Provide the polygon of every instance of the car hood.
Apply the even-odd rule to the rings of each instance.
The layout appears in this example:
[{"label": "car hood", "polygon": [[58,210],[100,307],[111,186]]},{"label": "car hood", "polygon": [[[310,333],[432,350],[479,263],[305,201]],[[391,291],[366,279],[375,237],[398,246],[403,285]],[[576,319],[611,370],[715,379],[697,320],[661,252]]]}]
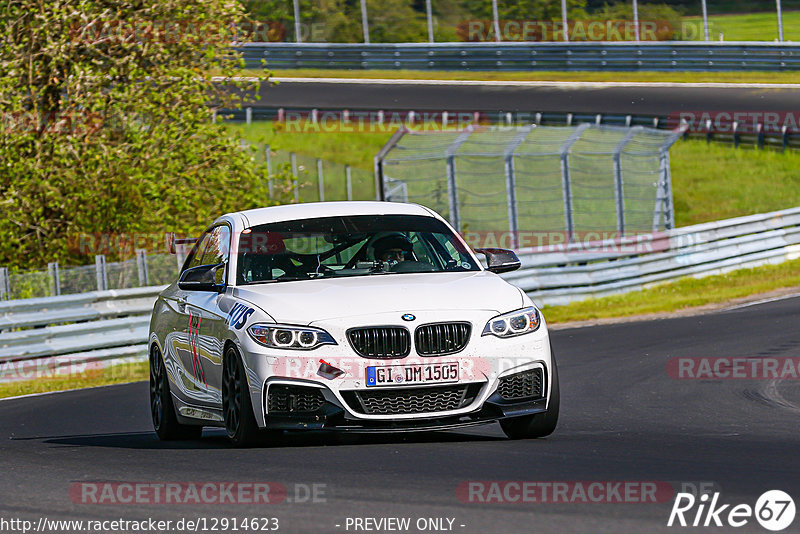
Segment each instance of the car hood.
[{"label": "car hood", "polygon": [[456,309],[461,310],[487,310],[501,313],[519,308],[524,305],[521,292],[498,276],[486,271],[454,273],[425,273],[378,275],[258,284],[237,287],[234,295],[259,307],[277,322],[295,324],[308,324],[315,321],[353,316],[372,315],[387,312],[407,312]]}]

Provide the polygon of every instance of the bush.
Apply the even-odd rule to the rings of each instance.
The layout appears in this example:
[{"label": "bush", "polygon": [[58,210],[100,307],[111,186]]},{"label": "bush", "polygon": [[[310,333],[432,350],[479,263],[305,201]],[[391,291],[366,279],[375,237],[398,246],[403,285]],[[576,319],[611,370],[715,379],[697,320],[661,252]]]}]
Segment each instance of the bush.
[{"label": "bush", "polygon": [[[0,137],[0,202],[4,216],[0,220],[0,265],[20,266],[58,261],[67,265],[89,260],[74,245],[74,236],[84,233],[116,235],[173,231],[193,235],[221,213],[268,204],[266,169],[211,119],[210,101],[225,109],[241,105],[243,99],[210,82],[208,72],[231,76],[243,63],[230,49],[231,31],[244,14],[237,0],[61,0],[55,3],[38,0],[0,0],[0,115],[4,132]],[[237,85],[241,89],[253,89],[257,82]]]}]

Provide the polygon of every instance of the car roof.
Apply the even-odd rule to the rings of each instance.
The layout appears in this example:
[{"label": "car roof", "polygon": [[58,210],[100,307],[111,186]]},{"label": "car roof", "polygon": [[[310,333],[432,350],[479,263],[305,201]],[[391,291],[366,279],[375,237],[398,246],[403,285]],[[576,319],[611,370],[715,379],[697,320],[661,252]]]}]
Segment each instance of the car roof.
[{"label": "car roof", "polygon": [[[292,220],[307,219],[327,217],[361,215],[413,215],[433,217],[438,217],[429,209],[416,204],[378,201],[333,201],[283,205],[254,209],[238,212],[243,218],[245,227],[256,226],[269,223]],[[232,216],[237,214],[228,214]]]}]

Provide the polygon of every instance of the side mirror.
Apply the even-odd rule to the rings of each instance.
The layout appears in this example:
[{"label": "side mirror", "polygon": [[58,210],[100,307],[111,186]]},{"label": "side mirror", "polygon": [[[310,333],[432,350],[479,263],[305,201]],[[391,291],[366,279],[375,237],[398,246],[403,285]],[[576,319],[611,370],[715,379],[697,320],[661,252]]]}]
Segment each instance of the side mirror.
[{"label": "side mirror", "polygon": [[486,256],[488,266],[487,269],[496,274],[513,271],[521,267],[521,263],[515,252],[506,249],[490,248],[484,248],[480,249],[476,249],[475,252],[483,254]]},{"label": "side mirror", "polygon": [[185,270],[181,275],[178,282],[178,288],[189,291],[207,291],[220,292],[224,290],[225,284],[216,284],[216,273],[218,269],[224,268],[225,264],[222,263],[214,265],[202,265]]}]

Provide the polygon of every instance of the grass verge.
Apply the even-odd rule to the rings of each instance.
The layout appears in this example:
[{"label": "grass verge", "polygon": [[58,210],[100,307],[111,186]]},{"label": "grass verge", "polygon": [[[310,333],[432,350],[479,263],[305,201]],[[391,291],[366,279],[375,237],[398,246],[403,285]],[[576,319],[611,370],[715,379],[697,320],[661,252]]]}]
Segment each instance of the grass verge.
[{"label": "grass verge", "polygon": [[[683,83],[800,83],[800,72],[763,72],[757,71],[744,73],[736,71],[725,72],[651,71],[625,72],[543,71],[486,71],[376,70],[313,69],[285,69],[272,72],[275,77],[321,78],[394,79],[429,80],[519,81],[564,81],[587,82],[658,82]],[[253,71],[244,71],[243,75],[253,74]]]},{"label": "grass verge", "polygon": [[[704,222],[783,209],[800,205],[800,152],[794,151],[781,152],[743,148],[735,149],[731,145],[694,139],[675,143],[670,153],[673,193],[677,226],[685,226]],[[255,143],[269,143],[273,149],[292,151],[355,167],[372,172],[373,157],[389,138],[392,132],[368,133],[304,133],[283,131],[269,122],[257,122],[249,125],[234,123],[229,124],[231,134]],[[356,194],[354,198],[372,198],[374,186],[370,180],[363,184],[370,190]]]},{"label": "grass verge", "polygon": [[[775,9],[771,11],[756,13],[721,15],[709,15],[709,32],[711,40],[718,40],[721,32],[725,41],[774,41],[778,36],[778,27]],[[800,41],[800,11],[783,11],[784,39],[788,41]],[[698,27],[702,27],[702,17],[683,17],[684,24],[692,24]],[[703,35],[701,31],[697,32],[696,40],[703,40]]]},{"label": "grass verge", "polygon": [[700,278],[686,278],[639,291],[578,302],[563,306],[543,307],[543,313],[549,323],[558,323],[676,311],[710,304],[721,303],[782,288],[800,287],[800,258],[777,265],[770,265],[732,271],[728,273]]},{"label": "grass verge", "polygon": [[36,379],[7,382],[0,383],[0,398],[12,397],[22,395],[93,387],[147,380],[149,377],[148,362],[133,363],[116,365],[69,374],[50,376]]}]

